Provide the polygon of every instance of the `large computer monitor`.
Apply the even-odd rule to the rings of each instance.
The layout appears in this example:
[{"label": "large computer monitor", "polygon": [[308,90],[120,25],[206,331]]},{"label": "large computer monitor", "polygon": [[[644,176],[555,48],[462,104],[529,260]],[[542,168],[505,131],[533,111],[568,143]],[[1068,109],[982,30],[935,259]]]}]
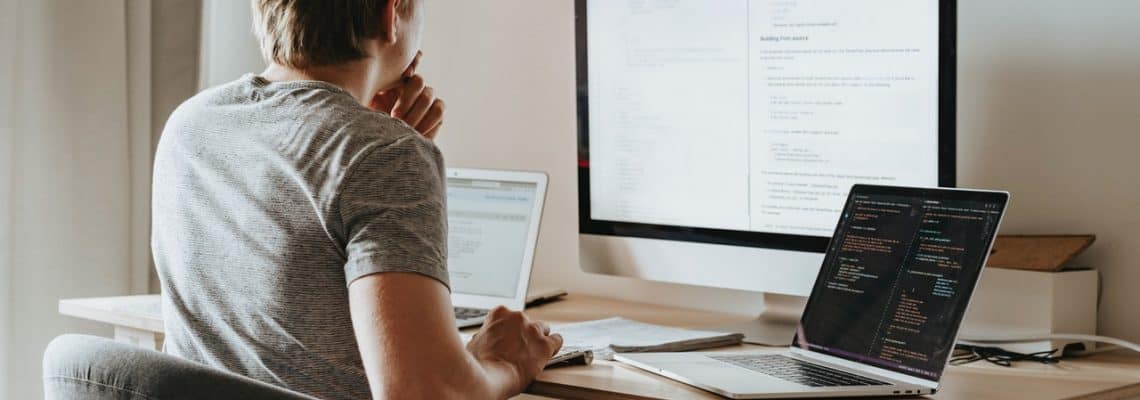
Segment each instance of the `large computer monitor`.
[{"label": "large computer monitor", "polygon": [[808,295],[850,187],[856,183],[952,187],[955,183],[955,71],[956,1],[949,0],[576,0],[580,254],[582,270],[661,281],[804,296]]}]

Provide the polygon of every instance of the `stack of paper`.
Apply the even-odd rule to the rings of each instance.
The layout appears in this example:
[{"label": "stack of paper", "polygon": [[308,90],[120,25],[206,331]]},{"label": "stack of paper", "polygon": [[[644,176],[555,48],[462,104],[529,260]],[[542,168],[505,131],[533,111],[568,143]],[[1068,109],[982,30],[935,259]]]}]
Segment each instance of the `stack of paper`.
[{"label": "stack of paper", "polygon": [[553,327],[552,331],[561,334],[567,347],[592,349],[595,357],[606,360],[612,360],[614,352],[672,352],[687,351],[739,344],[743,338],[743,334],[693,330],[655,325],[617,317],[607,319],[562,325]]}]

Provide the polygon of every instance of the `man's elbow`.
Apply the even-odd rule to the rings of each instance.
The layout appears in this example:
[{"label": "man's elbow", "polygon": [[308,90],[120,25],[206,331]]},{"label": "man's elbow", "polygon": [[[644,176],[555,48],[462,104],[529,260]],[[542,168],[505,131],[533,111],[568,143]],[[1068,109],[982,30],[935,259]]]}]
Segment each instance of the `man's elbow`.
[{"label": "man's elbow", "polygon": [[378,389],[373,391],[373,397],[378,400],[399,399],[494,399],[498,398],[498,394],[489,384],[486,380],[457,371],[453,368],[443,367],[440,372],[434,373],[429,376],[420,376],[413,378],[396,379]]}]

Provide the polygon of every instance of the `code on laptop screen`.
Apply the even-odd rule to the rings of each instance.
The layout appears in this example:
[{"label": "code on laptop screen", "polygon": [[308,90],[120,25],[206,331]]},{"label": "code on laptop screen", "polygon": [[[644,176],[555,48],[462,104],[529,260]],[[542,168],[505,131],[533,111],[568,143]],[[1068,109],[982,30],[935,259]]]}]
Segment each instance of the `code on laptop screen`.
[{"label": "code on laptop screen", "polygon": [[941,190],[883,191],[865,189],[852,191],[826,255],[795,340],[796,346],[930,380],[938,380],[952,351],[954,339],[998,226],[1007,198],[1005,193],[973,192]]}]

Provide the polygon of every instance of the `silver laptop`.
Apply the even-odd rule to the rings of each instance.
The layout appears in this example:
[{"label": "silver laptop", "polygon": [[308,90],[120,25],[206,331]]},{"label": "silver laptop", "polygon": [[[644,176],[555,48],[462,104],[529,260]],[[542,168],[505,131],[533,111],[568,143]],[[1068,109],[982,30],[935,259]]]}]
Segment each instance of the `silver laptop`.
[{"label": "silver laptop", "polygon": [[448,268],[457,325],[461,328],[480,325],[490,309],[500,304],[512,310],[523,310],[527,300],[527,293],[547,185],[547,177],[545,173],[454,168],[448,168],[446,178],[449,233],[448,238]]},{"label": "silver laptop", "polygon": [[790,348],[732,353],[663,353],[619,354],[617,360],[733,399],[771,398],[910,395],[935,393],[954,346],[958,329],[995,237],[1009,197],[1008,193],[964,190],[907,188],[857,185],[852,188]]}]

